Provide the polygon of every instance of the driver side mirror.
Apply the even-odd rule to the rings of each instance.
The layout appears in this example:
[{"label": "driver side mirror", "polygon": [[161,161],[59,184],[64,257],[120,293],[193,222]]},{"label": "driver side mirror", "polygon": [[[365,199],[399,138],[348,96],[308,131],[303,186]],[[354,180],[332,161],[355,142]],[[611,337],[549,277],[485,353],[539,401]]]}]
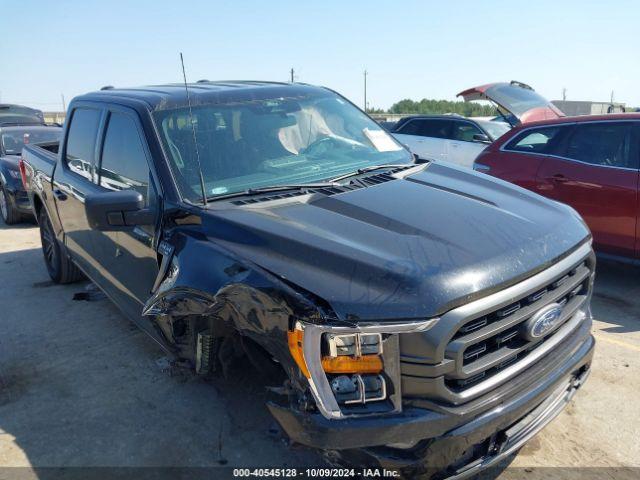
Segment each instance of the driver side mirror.
[{"label": "driver side mirror", "polygon": [[91,229],[102,231],[122,231],[137,225],[149,225],[154,223],[154,215],[151,210],[145,208],[145,202],[142,194],[134,190],[121,190],[86,195],[84,204],[87,220]]},{"label": "driver side mirror", "polygon": [[490,138],[485,134],[474,134],[472,138],[473,141],[479,143],[485,143],[489,144],[492,143]]}]

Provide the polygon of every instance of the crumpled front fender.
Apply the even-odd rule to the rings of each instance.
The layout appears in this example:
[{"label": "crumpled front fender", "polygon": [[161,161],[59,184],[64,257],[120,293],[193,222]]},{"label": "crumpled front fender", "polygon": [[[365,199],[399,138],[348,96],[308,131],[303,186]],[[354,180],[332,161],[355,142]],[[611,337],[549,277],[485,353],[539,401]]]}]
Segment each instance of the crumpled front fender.
[{"label": "crumpled front fender", "polygon": [[298,319],[315,322],[323,322],[321,310],[306,293],[297,290],[283,279],[220,248],[211,242],[185,234],[178,233],[158,248],[163,255],[159,276],[154,292],[143,308],[143,315],[154,321],[165,316],[201,316],[210,319],[215,328],[233,329],[241,335],[249,337],[265,349],[288,371],[290,378],[299,377],[298,370],[288,350],[287,332]]}]

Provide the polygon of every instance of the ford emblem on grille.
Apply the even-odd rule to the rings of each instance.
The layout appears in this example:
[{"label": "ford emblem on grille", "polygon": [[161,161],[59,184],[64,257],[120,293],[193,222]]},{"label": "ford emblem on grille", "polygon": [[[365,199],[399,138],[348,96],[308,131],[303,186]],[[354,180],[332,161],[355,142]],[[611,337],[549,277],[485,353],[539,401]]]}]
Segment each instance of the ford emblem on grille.
[{"label": "ford emblem on grille", "polygon": [[525,323],[524,327],[523,336],[527,339],[531,341],[539,339],[554,329],[558,324],[561,318],[562,312],[562,306],[557,303],[552,303],[539,310]]}]

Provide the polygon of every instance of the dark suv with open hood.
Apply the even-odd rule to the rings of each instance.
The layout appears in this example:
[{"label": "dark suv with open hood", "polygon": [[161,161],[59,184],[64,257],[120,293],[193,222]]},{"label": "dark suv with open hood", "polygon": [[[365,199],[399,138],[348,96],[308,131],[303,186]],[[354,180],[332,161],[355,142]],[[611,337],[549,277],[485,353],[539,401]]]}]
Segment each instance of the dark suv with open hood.
[{"label": "dark suv with open hood", "polygon": [[258,366],[270,366],[282,372],[284,384],[267,407],[293,441],[326,450],[330,458],[355,467],[380,464],[413,475],[465,476],[488,466],[514,451],[559,413],[588,375],[593,347],[589,304],[594,273],[590,234],[580,217],[570,208],[473,171],[422,161],[409,153],[364,113],[333,91],[308,85],[233,81],[104,90],[74,99],[61,144],[26,147],[21,168],[41,230],[46,267],[55,282],[71,282],[86,274],[124,311],[169,351],[203,373],[231,365],[238,350],[245,350]]}]

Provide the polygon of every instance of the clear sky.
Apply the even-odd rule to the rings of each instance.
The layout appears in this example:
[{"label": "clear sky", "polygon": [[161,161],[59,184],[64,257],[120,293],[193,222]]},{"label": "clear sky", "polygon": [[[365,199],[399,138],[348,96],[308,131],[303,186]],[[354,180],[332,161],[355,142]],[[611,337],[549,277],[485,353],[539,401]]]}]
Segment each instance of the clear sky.
[{"label": "clear sky", "polygon": [[0,102],[28,104],[45,110],[61,110],[61,93],[68,102],[73,96],[108,85],[133,86],[182,81],[178,52],[184,52],[188,79],[237,79],[288,80],[292,66],[299,81],[329,86],[362,105],[363,69],[369,70],[369,106],[386,108],[402,98],[431,98],[454,99],[456,93],[472,85],[516,79],[529,84],[549,99],[559,99],[565,86],[568,100],[608,101],[613,89],[616,100],[640,107],[640,1],[539,0],[533,1],[388,1],[331,0],[315,1],[136,1],[0,0]]}]

